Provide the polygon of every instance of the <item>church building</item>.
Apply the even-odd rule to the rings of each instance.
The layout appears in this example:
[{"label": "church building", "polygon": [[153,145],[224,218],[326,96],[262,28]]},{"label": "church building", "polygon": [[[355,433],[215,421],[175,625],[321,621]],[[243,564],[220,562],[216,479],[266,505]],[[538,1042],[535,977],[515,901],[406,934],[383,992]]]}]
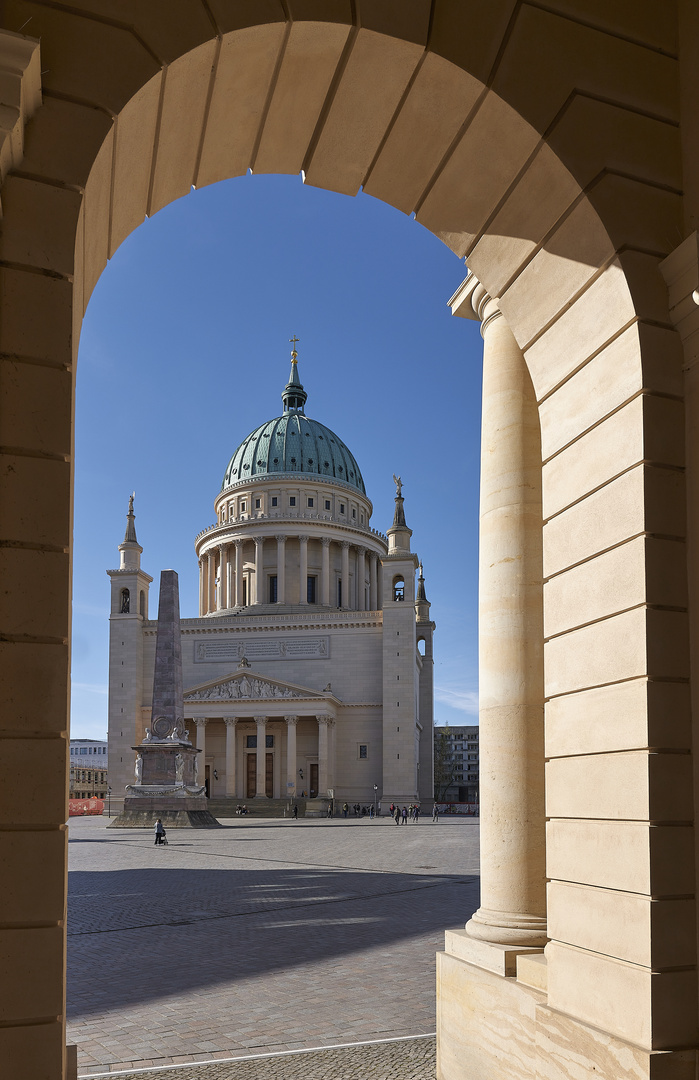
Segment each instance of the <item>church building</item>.
[{"label": "church building", "polygon": [[[421,565],[412,549],[399,476],[396,480],[395,516],[385,535],[371,527],[372,508],[356,458],[334,432],[304,414],[307,395],[299,379],[295,346],[281,414],[259,426],[241,442],[230,460],[214,503],[216,521],[194,539],[199,569],[199,617],[181,619],[185,726],[200,749],[200,774],[217,813],[226,813],[225,799],[232,803],[305,798],[307,812],[323,812],[328,799],[355,804],[427,802],[433,798],[433,630]],[[131,498],[118,569],[107,571],[111,580],[109,691],[109,762],[113,800],[118,807],[126,785],[133,782],[135,751],[150,724],[157,620],[148,619],[151,577],[142,568]]]}]

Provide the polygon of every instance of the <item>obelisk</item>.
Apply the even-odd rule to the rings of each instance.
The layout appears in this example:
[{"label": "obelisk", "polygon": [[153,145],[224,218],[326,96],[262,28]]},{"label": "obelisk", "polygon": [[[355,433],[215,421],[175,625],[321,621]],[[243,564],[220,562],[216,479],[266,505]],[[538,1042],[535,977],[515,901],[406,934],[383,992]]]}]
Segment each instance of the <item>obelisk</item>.
[{"label": "obelisk", "polygon": [[154,671],[151,725],[147,728],[142,742],[132,748],[136,752],[135,767],[135,784],[127,785],[123,811],[112,823],[111,827],[132,828],[152,828],[158,818],[168,827],[211,828],[219,824],[209,811],[204,787],[198,784],[198,749],[193,747],[185,730],[178,576],[174,569],[161,572]]}]

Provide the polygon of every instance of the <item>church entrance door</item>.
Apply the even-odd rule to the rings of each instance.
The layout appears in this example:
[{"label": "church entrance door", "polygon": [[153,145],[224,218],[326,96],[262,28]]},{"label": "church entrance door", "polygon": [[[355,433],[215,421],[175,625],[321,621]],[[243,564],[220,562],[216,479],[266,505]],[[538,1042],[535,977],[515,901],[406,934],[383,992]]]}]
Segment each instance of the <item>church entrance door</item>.
[{"label": "church entrance door", "polygon": [[318,771],[319,767],[317,763],[310,764],[310,781],[309,796],[314,799],[318,794]]},{"label": "church entrance door", "polygon": [[256,753],[250,753],[246,755],[246,799],[254,799],[256,795]]},{"label": "church entrance door", "polygon": [[274,794],[273,789],[273,753],[266,753],[265,789],[266,796],[272,799]]}]

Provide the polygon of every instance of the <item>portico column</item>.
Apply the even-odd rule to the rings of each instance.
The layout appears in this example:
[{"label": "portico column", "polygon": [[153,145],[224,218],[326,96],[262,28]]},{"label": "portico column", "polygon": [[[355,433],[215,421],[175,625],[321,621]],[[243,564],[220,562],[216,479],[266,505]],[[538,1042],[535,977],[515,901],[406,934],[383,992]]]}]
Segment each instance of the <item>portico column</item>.
[{"label": "portico column", "polygon": [[259,605],[264,603],[264,592],[263,590],[264,582],[263,559],[264,537],[253,537],[255,545],[255,597],[254,604]]},{"label": "portico column", "polygon": [[208,551],[208,593],[207,612],[215,611],[215,554],[213,550]]},{"label": "portico column", "polygon": [[370,555],[370,610],[377,610],[377,555],[373,551]]},{"label": "portico column", "polygon": [[366,611],[365,584],[365,579],[366,567],[365,563],[366,547],[357,547],[357,609],[360,611]]},{"label": "portico column", "polygon": [[321,538],[321,552],[322,556],[321,567],[321,604],[327,606],[330,604],[330,571],[329,548],[331,541],[328,537]]},{"label": "portico column", "polygon": [[308,551],[308,536],[300,535],[299,538],[299,604],[307,604]]},{"label": "portico column", "polygon": [[219,585],[218,610],[224,609],[228,606],[226,585],[227,583],[227,556],[226,545],[219,545],[219,558],[220,562],[219,577]]},{"label": "portico column", "polygon": [[481,323],[484,344],[480,514],[479,621],[481,848],[481,905],[465,928],[470,936],[504,945],[539,946],[546,943],[544,758],[543,725],[543,602],[541,468],[541,447],[538,411],[531,380],[521,350],[495,301],[474,278],[469,300]]},{"label": "portico column", "polygon": [[234,607],[234,594],[232,585],[233,571],[230,555],[230,544],[227,547],[227,555],[226,566],[227,570],[226,581],[226,585],[227,607]]},{"label": "portico column", "polygon": [[276,535],[277,547],[277,603],[281,604],[285,604],[285,551],[286,535]]},{"label": "portico column", "polygon": [[266,797],[266,716],[255,716],[257,734],[256,759],[256,798],[262,798]]},{"label": "portico column", "polygon": [[204,560],[201,556],[198,561],[199,565],[199,612],[200,616],[206,614],[206,594],[205,583]]},{"label": "portico column", "polygon": [[298,721],[298,716],[294,715],[288,715],[284,717],[287,728],[287,780],[286,789],[287,797],[291,798],[296,796],[297,759],[296,744],[296,732]]},{"label": "portico column", "polygon": [[343,541],[341,544],[342,551],[341,562],[341,586],[342,602],[341,607],[345,609],[350,608],[349,597],[349,547],[350,545],[348,541]]},{"label": "portico column", "polygon": [[234,540],[235,550],[235,600],[236,606],[243,607],[243,544],[242,540]]},{"label": "portico column", "polygon": [[205,787],[206,745],[206,726],[208,722],[208,718],[195,718],[196,730],[196,743],[197,749],[201,751],[197,756],[198,760],[198,782],[200,786]]},{"label": "portico column", "polygon": [[236,795],[236,726],[237,718],[233,717],[224,719],[226,730],[226,779],[225,792],[227,797],[234,798]]},{"label": "portico column", "polygon": [[328,782],[329,732],[330,718],[326,715],[317,715],[316,717],[318,724],[318,760],[319,764],[318,775],[318,795],[326,798],[328,791]]}]

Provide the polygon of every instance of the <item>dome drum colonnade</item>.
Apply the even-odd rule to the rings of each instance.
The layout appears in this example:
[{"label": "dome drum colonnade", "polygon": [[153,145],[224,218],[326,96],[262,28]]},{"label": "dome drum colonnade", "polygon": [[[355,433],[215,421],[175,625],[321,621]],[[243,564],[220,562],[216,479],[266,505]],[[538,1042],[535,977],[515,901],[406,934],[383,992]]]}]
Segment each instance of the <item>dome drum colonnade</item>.
[{"label": "dome drum colonnade", "polygon": [[[359,187],[415,217],[468,262],[500,307],[524,353],[539,403],[544,478],[548,849],[548,991],[518,978],[487,979],[487,966],[450,954],[450,982],[440,973],[440,1078],[523,1076],[651,1077],[689,1077],[696,1061],[696,930],[690,913],[696,855],[691,836],[694,796],[688,680],[696,681],[681,583],[684,537],[681,351],[659,266],[677,242],[699,224],[699,32],[693,0],[623,5],[429,2],[332,5],[332,22],[305,22],[303,2],[256,11],[232,2],[182,6],[123,3],[119,23],[102,0],[71,7],[7,0],[2,19],[11,43],[30,15],[34,63],[25,69],[44,81],[44,101],[11,154],[3,154],[0,326],[4,397],[2,455],[8,469],[3,565],[3,650],[10,654],[3,700],[9,806],[5,864],[14,887],[2,897],[8,966],[3,1049],[24,1063],[26,1077],[65,1076],[65,785],[70,619],[72,400],[80,318],[107,259],[142,220],[192,188],[253,170],[304,173],[309,183],[354,195]],[[29,796],[14,789],[24,754],[41,780]],[[31,113],[31,95],[16,94],[19,127]],[[481,988],[503,1003],[496,1022]],[[19,81],[22,66],[12,57],[7,79]],[[692,457],[697,426],[691,414],[687,440]],[[690,576],[691,610],[696,612],[696,577]]]}]

